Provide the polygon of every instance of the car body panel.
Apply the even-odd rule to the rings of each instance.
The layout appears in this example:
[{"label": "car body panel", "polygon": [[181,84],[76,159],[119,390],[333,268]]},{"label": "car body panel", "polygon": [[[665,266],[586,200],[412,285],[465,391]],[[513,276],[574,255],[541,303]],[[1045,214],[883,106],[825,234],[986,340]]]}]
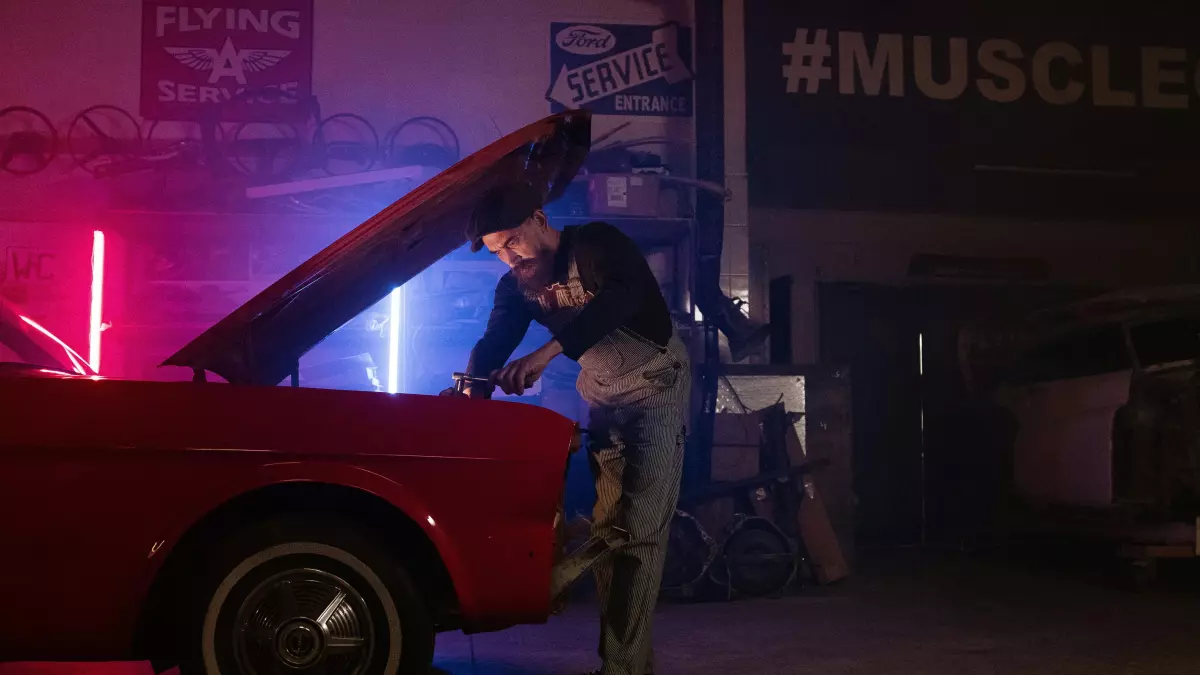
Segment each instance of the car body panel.
[{"label": "car body panel", "polygon": [[1031,505],[1069,504],[1078,506],[1107,507],[1113,503],[1113,451],[1111,439],[1116,412],[1128,402],[1132,370],[1032,384],[1003,391],[999,398],[1018,420],[1018,429],[1014,444],[1014,483],[1018,496]]},{"label": "car body panel", "polygon": [[[0,512],[7,513],[0,531],[6,544],[0,588],[8,609],[0,620],[0,653],[17,647],[53,654],[68,645],[90,658],[115,657],[128,642],[139,610],[159,566],[187,530],[209,512],[237,496],[265,486],[295,481],[313,481],[346,486],[379,496],[409,516],[433,542],[454,584],[465,623],[491,627],[545,619],[549,609],[549,582],[554,553],[553,530],[574,423],[550,411],[521,404],[448,397],[412,396],[276,387],[242,387],[219,384],[128,382],[79,377],[55,379],[0,379],[0,402],[13,421],[0,436]],[[79,617],[103,617],[103,622],[81,621]]]},{"label": "car body panel", "polygon": [[1053,306],[1018,316],[1006,316],[964,327],[959,333],[958,348],[960,369],[966,382],[972,391],[983,392],[995,390],[1028,352],[1041,345],[1083,328],[1106,324],[1136,323],[1189,314],[1200,314],[1200,286],[1175,286],[1131,290],[1103,294],[1075,302]]},{"label": "car body panel", "polygon": [[1028,506],[1099,510],[1122,510],[1161,517],[1171,514],[1200,515],[1190,504],[1200,504],[1200,475],[1183,471],[1200,453],[1200,327],[1200,288],[1186,286],[1123,291],[1041,311],[1007,324],[967,328],[960,337],[963,372],[977,382],[993,382],[993,399],[1012,413],[1019,425],[1013,447],[1013,477],[1016,494]]}]

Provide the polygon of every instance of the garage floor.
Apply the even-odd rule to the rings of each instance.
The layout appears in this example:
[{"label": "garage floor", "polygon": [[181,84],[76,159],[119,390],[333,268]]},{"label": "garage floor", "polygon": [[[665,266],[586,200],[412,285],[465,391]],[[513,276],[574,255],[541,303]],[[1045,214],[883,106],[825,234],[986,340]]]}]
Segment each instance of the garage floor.
[{"label": "garage floor", "polygon": [[[1160,584],[1141,592],[1119,590],[1112,580],[1094,571],[1095,558],[1032,563],[1027,559],[908,553],[860,561],[856,577],[842,586],[776,600],[661,606],[656,625],[660,675],[763,675],[786,674],[857,675],[1198,675],[1200,668],[1200,565],[1192,563],[1164,569]],[[437,667],[453,675],[575,675],[598,665],[594,652],[597,629],[594,607],[584,601],[544,625],[474,636],[474,666],[471,641],[459,633],[439,637]],[[0,664],[0,675],[148,675],[148,664]]]},{"label": "garage floor", "polygon": [[[864,565],[852,583],[804,596],[772,600],[661,606],[656,622],[659,673],[674,675],[868,674],[911,675],[1041,674],[1052,675],[1187,675],[1200,673],[1200,587],[1200,568],[1165,569],[1161,583],[1145,592],[1122,591],[1109,580],[1072,564],[905,554],[894,554]],[[594,647],[597,630],[594,607],[581,603],[545,625],[474,636],[474,668],[468,638],[456,633],[439,638],[437,666],[454,675],[570,675],[597,666]]]}]

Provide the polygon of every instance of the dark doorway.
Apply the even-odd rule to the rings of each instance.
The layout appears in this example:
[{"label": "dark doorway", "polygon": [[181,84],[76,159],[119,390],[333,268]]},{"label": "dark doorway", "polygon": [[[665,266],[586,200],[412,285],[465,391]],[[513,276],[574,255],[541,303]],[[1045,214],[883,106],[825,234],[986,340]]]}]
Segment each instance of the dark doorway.
[{"label": "dark doorway", "polygon": [[920,403],[917,395],[920,385],[918,339],[919,332],[911,310],[905,307],[906,295],[902,289],[864,284],[820,284],[818,294],[820,362],[851,367],[853,423],[853,476],[856,498],[856,541],[865,547],[915,544],[920,542],[922,517]]},{"label": "dark doorway", "polygon": [[792,330],[791,311],[793,279],[790,275],[771,279],[769,286],[769,311],[771,332],[770,337],[770,364],[792,364],[792,347],[791,342]]},{"label": "dark doorway", "polygon": [[1016,430],[1015,419],[984,392],[970,392],[964,380],[959,350],[959,333],[967,323],[1019,316],[1035,309],[1075,299],[1087,291],[1038,285],[964,284],[921,284],[904,288],[919,334],[921,357],[920,399],[922,408],[925,523],[925,543],[963,548],[987,545],[996,533],[1011,486],[1011,450]]},{"label": "dark doorway", "polygon": [[967,390],[958,359],[958,335],[962,325],[975,320],[1013,315],[1080,296],[1088,291],[1038,286],[975,284],[926,284],[903,286],[835,283],[818,285],[820,361],[826,365],[848,365],[852,371],[854,423],[854,469],[858,540],[865,546],[941,544],[959,547],[988,538],[1006,492],[1010,473],[1007,457],[1014,429],[1009,415],[985,398],[972,397]]}]

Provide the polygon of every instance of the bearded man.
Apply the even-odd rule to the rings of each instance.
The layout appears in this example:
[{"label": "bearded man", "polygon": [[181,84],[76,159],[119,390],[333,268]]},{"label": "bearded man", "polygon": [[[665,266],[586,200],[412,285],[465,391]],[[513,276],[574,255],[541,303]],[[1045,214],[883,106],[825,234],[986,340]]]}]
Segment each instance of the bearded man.
[{"label": "bearded man", "polygon": [[[690,368],[686,349],[677,335],[657,280],[635,242],[611,225],[600,222],[554,230],[543,211],[541,192],[526,183],[494,187],[478,203],[465,232],[474,252],[485,247],[511,268],[497,283],[494,306],[484,334],[473,349],[467,373],[490,381],[467,390],[468,396],[487,397],[496,385],[508,394],[521,394],[535,383],[551,361],[561,355],[580,363],[577,390],[589,406],[587,447],[597,493],[591,534],[606,537],[615,526],[629,532],[629,542],[594,567],[601,613],[600,675],[642,675],[652,672],[651,620],[658,594],[669,528],[679,494],[690,393]],[[554,338],[531,353],[508,361],[533,320],[547,327]]]}]

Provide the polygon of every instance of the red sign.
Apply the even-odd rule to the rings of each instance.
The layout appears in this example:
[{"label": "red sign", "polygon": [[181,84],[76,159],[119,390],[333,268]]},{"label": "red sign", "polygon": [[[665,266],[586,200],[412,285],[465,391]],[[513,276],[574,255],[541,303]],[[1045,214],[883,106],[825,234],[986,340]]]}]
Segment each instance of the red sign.
[{"label": "red sign", "polygon": [[164,0],[144,0],[142,26],[141,115],[147,119],[186,120],[211,119],[215,113],[226,119],[270,121],[294,117],[311,95],[313,28],[313,0],[227,0],[223,2],[192,2],[187,6]]}]

